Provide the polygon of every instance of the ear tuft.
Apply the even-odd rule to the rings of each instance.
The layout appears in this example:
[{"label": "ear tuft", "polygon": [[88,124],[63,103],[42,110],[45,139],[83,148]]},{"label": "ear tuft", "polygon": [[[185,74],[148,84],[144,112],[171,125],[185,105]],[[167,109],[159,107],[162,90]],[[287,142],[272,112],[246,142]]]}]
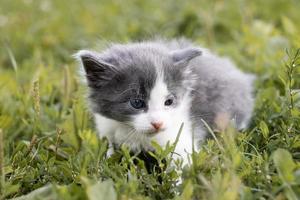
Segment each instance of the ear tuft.
[{"label": "ear tuft", "polygon": [[172,58],[175,64],[176,63],[187,63],[191,60],[201,55],[202,55],[202,51],[200,49],[196,48],[184,48],[186,49],[177,50],[171,53]]}]

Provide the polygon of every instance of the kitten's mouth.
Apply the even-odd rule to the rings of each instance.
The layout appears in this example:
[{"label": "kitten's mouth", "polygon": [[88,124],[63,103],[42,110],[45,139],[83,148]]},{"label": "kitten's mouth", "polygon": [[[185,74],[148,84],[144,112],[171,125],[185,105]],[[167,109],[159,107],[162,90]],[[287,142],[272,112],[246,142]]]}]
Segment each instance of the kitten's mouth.
[{"label": "kitten's mouth", "polygon": [[158,134],[159,134],[165,130],[166,129],[157,129],[159,130],[153,129],[155,130],[152,130],[145,132],[147,136],[153,137],[154,136]]}]

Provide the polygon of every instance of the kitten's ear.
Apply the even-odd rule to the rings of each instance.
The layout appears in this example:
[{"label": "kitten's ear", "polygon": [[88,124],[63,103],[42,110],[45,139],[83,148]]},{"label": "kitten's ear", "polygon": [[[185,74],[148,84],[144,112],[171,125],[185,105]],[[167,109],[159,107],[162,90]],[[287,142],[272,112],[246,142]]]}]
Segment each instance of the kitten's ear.
[{"label": "kitten's ear", "polygon": [[200,56],[202,53],[202,51],[200,49],[196,48],[184,48],[186,49],[182,49],[171,52],[171,54],[173,61],[176,64],[174,65],[181,64],[187,64],[188,62],[196,57]]},{"label": "kitten's ear", "polygon": [[91,51],[86,50],[82,50],[75,54],[75,58],[77,58],[82,65],[88,82],[89,87],[100,87],[102,86],[114,77],[114,76],[117,72],[117,68],[113,65],[103,60],[98,53]]}]

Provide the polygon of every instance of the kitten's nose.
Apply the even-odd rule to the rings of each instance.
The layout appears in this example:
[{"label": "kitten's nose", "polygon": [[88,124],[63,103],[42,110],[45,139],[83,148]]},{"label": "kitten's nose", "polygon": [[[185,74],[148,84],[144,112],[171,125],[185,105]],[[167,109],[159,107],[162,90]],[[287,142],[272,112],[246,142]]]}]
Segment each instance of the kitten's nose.
[{"label": "kitten's nose", "polygon": [[157,130],[158,130],[162,127],[163,123],[164,122],[151,122],[151,125]]}]

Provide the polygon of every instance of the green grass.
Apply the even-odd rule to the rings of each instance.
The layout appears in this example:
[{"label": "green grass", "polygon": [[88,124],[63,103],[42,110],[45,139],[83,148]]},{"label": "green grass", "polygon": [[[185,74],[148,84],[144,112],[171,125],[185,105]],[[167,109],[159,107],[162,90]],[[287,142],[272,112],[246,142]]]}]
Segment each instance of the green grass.
[{"label": "green grass", "polygon": [[[0,198],[41,199],[123,199],[295,199],[300,198],[300,65],[300,56],[296,49],[300,47],[300,2],[296,0],[241,0],[163,1],[155,0],[151,1],[91,0],[82,1],[40,0],[2,0],[0,4],[0,181]],[[148,38],[157,35],[171,38],[181,36],[189,37],[198,44],[212,49],[219,54],[231,57],[240,68],[257,75],[256,88],[255,93],[257,97],[255,113],[250,128],[243,133],[238,133],[231,128],[221,133],[215,133],[216,139],[207,140],[199,152],[192,154],[193,166],[183,169],[183,184],[175,184],[179,176],[177,168],[180,164],[170,166],[172,145],[165,149],[158,148],[155,156],[159,164],[156,171],[151,174],[147,173],[143,162],[130,155],[125,147],[110,158],[106,159],[107,142],[96,137],[91,117],[88,112],[84,98],[85,91],[77,77],[77,65],[71,55],[81,48],[95,48],[100,41],[123,42]]]}]

